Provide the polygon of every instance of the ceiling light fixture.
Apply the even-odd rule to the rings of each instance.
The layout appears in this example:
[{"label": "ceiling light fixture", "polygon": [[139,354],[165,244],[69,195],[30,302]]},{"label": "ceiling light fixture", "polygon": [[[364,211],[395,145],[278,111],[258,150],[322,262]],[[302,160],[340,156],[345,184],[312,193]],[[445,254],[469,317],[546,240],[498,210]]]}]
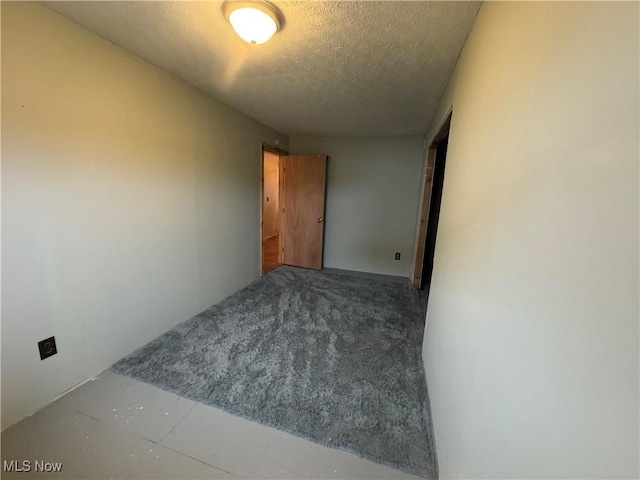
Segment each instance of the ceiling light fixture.
[{"label": "ceiling light fixture", "polygon": [[268,41],[281,27],[283,20],[281,13],[274,5],[266,1],[260,0],[252,1],[228,1],[223,4],[223,11],[225,16],[239,36],[248,43],[255,44],[262,44]]}]

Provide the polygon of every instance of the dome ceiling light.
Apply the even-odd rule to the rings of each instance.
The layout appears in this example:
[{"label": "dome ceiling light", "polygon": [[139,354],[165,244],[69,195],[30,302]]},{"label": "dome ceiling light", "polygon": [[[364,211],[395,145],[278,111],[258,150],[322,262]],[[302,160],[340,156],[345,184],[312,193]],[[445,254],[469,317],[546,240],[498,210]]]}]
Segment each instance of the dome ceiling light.
[{"label": "dome ceiling light", "polygon": [[223,4],[223,11],[225,16],[233,28],[240,37],[247,42],[253,44],[262,44],[266,42],[281,28],[283,21],[282,13],[272,4],[266,1],[258,0],[252,1],[228,1]]}]

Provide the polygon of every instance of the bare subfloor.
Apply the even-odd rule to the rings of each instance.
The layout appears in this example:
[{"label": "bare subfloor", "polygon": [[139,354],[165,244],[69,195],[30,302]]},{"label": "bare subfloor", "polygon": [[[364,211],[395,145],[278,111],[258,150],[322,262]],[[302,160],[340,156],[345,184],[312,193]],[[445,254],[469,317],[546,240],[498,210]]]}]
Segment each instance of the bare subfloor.
[{"label": "bare subfloor", "polygon": [[[57,401],[2,433],[2,466],[14,460],[13,466],[26,467],[23,461],[30,461],[30,472],[2,472],[2,478],[76,478],[88,479],[109,478],[132,479],[277,478],[392,479],[417,479],[417,477],[368,461],[350,453],[325,447],[274,429],[231,415],[218,409],[188,400],[163,390],[106,370],[96,378],[64,396]],[[36,462],[62,462],[62,470],[57,473],[36,472]]]}]

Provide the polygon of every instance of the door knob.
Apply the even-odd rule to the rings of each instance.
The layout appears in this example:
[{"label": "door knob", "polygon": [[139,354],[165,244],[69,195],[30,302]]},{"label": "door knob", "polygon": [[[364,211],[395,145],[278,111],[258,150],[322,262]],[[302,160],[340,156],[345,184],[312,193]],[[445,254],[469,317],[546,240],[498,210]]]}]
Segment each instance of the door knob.
[{"label": "door knob", "polygon": [[321,223],[323,222],[323,218],[322,217],[318,217],[320,218],[317,218],[317,223]]}]

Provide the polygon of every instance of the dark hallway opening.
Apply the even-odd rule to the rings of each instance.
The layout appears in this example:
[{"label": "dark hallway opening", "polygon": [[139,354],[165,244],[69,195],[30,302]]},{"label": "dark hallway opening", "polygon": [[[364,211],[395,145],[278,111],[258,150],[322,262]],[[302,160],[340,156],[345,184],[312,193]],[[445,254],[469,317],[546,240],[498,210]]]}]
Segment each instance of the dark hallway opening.
[{"label": "dark hallway opening", "polygon": [[438,143],[436,153],[431,194],[423,259],[421,280],[420,283],[421,296],[428,297],[429,287],[430,287],[434,263],[434,258],[439,218],[442,198],[448,141],[448,135]]}]

